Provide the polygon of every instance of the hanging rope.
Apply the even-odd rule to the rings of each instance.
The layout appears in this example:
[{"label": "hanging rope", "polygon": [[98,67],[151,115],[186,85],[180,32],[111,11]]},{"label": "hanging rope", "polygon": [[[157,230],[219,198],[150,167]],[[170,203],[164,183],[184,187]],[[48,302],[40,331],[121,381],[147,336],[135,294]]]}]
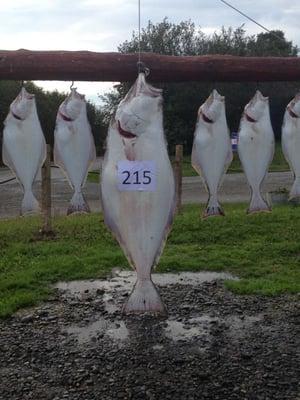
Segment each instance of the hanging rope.
[{"label": "hanging rope", "polygon": [[140,0],[138,0],[138,67],[140,73],[141,54],[141,9]]},{"label": "hanging rope", "polygon": [[141,5],[140,0],[138,0],[138,61],[137,63],[138,73],[144,73],[146,77],[150,74],[150,69],[147,67],[146,67],[145,63],[141,61]]}]

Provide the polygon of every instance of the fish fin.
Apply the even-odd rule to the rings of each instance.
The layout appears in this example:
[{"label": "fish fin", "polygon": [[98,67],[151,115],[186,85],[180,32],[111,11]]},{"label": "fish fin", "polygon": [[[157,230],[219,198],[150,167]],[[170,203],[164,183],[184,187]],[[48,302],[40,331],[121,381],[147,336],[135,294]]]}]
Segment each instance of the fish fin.
[{"label": "fish fin", "polygon": [[206,218],[212,216],[225,216],[225,214],[221,206],[216,198],[214,198],[210,197],[206,206],[206,208],[203,214],[203,218]]},{"label": "fish fin", "polygon": [[40,212],[40,208],[39,203],[35,197],[32,191],[26,191],[22,200],[21,209],[21,215],[36,213],[38,213]]},{"label": "fish fin", "polygon": [[249,207],[247,211],[248,214],[260,212],[270,212],[271,210],[271,208],[263,198],[260,192],[259,191],[257,192],[252,192],[251,197],[251,199]]},{"label": "fish fin", "polygon": [[228,148],[228,152],[226,158],[224,168],[224,174],[226,173],[229,167],[232,162],[233,158],[233,153],[232,148],[230,143],[230,147]]},{"label": "fish fin", "polygon": [[153,269],[155,269],[157,265],[164,248],[167,240],[168,235],[171,229],[176,209],[176,195],[174,192],[174,197],[173,201],[168,217],[167,223],[164,230],[162,234],[161,245],[156,254],[154,258],[153,267]]},{"label": "fish fin", "polygon": [[67,211],[67,215],[73,214],[76,213],[89,213],[90,211],[90,209],[82,193],[83,192],[78,192],[74,191],[76,192],[74,193]]},{"label": "fish fin", "polygon": [[113,219],[109,217],[109,212],[105,211],[105,203],[103,199],[102,192],[102,187],[100,186],[101,187],[100,192],[101,205],[102,209],[102,213],[104,218],[104,222],[105,224],[112,233],[122,249],[131,267],[135,270],[135,268],[131,254],[128,251],[120,233],[117,225],[113,220]]},{"label": "fish fin", "polygon": [[122,313],[127,314],[135,314],[148,312],[162,315],[166,315],[167,313],[166,309],[161,299],[157,289],[152,281],[150,280],[137,280],[133,289],[127,301],[123,307]]},{"label": "fish fin", "polygon": [[12,160],[7,150],[5,145],[5,141],[3,141],[2,148],[2,160],[5,165],[15,174],[17,180],[21,186],[22,188],[23,186],[19,177],[17,173],[16,169]]},{"label": "fish fin", "polygon": [[300,197],[300,177],[296,177],[292,186],[292,187],[290,191],[289,200]]}]

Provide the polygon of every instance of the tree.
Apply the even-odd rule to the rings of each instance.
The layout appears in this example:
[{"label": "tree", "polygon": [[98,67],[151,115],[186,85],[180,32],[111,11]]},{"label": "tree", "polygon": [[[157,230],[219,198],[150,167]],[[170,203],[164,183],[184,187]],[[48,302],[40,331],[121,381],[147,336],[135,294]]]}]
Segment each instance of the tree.
[{"label": "tree", "polygon": [[[230,129],[235,132],[238,128],[239,122],[244,107],[258,87],[266,95],[270,96],[272,121],[276,135],[279,136],[283,113],[286,103],[295,95],[296,83],[239,83],[195,82],[193,83],[174,83],[156,85],[164,88],[164,116],[165,130],[170,149],[173,153],[175,143],[183,143],[188,154],[190,153],[193,140],[193,133],[198,109],[208,96],[214,87],[226,97],[227,118]],[[242,25],[236,29],[222,27],[221,31],[208,36],[190,20],[175,24],[165,19],[161,22],[154,25],[150,20],[147,26],[141,32],[141,51],[172,55],[182,55],[227,54],[241,56],[297,56],[298,48],[285,39],[283,31],[273,31],[256,35],[247,35]],[[107,122],[114,112],[119,102],[124,96],[133,82],[125,82],[116,86],[116,90],[110,92],[101,97],[104,103],[102,110]],[[119,45],[118,51],[122,53],[138,52],[138,34],[133,32],[132,38]],[[151,72],[149,78],[151,82]]]}]

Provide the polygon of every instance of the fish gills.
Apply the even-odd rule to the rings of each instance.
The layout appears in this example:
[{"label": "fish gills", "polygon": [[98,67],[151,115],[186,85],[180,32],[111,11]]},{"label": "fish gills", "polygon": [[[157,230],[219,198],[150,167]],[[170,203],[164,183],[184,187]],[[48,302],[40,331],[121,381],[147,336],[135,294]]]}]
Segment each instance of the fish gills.
[{"label": "fish gills", "polygon": [[23,190],[24,194],[21,206],[21,215],[36,213],[40,211],[39,204],[32,191],[32,186],[36,176],[46,158],[46,144],[45,140],[38,117],[34,95],[27,92],[24,87],[10,106],[10,110],[4,124],[2,154],[3,161],[15,174]]},{"label": "fish gills", "polygon": [[[163,130],[162,103],[161,90],[154,88],[146,83],[144,74],[142,72],[126,96],[119,105],[115,116],[112,120],[108,131],[107,146],[101,173],[101,192],[102,206],[105,222],[117,239],[127,258],[132,267],[136,270],[137,280],[132,292],[123,308],[124,314],[151,312],[165,315],[166,309],[151,278],[151,271],[158,261],[172,223],[175,206],[175,189],[173,172],[169,159]],[[152,163],[155,167],[152,177],[156,176],[156,187],[152,190],[137,190],[127,191],[123,190],[117,174],[122,172],[121,166],[123,162],[133,165],[132,163]],[[148,176],[146,171],[146,182]]]},{"label": "fish gills", "polygon": [[215,89],[205,102],[199,109],[192,151],[192,166],[203,179],[207,190],[209,194],[209,198],[203,216],[205,218],[211,216],[224,216],[224,212],[218,201],[218,190],[221,184],[222,177],[226,172],[231,162],[233,157],[230,138],[225,113],[225,98],[219,94]]},{"label": "fish gills", "polygon": [[239,133],[238,152],[251,192],[250,204],[247,212],[251,213],[271,211],[271,208],[263,198],[261,192],[261,185],[266,175],[274,154],[275,143],[273,130],[271,125],[269,107],[269,98],[263,96],[260,91],[257,91],[252,99],[245,107],[240,123]]},{"label": "fish gills", "polygon": [[90,125],[87,118],[86,103],[83,95],[79,94],[76,89],[72,89],[70,94],[60,106],[57,115],[55,132],[54,133],[54,162],[62,169],[68,180],[74,192],[67,211],[67,215],[79,213],[89,213],[90,209],[86,201],[82,192],[85,183],[89,168],[96,158],[96,153],[94,141],[92,134]]}]

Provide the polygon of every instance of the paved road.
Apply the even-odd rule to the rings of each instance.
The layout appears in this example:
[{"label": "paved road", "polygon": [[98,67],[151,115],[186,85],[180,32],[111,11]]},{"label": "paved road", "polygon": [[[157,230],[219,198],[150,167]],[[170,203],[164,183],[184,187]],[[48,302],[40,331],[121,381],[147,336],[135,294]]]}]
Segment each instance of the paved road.
[{"label": "paved road", "polygon": [[[228,202],[249,202],[249,190],[243,173],[236,174],[227,174],[224,179],[220,193],[220,201],[225,203]],[[22,193],[18,182],[15,180],[0,185],[0,218],[14,217],[19,215]],[[65,215],[69,201],[72,195],[72,191],[67,181],[58,168],[52,168],[52,198],[53,210],[55,215]],[[203,184],[199,177],[187,177],[183,179],[183,195],[182,200],[184,204],[191,203],[206,203],[207,199],[207,194]],[[278,172],[276,173],[270,173],[265,181],[263,188],[263,192],[285,187],[289,189],[293,180],[291,172]],[[93,212],[100,211],[99,190],[99,184],[88,182],[84,190],[85,195],[90,207]],[[0,168],[0,183],[13,176],[7,168]],[[41,188],[40,179],[38,179],[34,186],[34,191],[39,199]],[[99,169],[99,159],[92,169]]]}]

